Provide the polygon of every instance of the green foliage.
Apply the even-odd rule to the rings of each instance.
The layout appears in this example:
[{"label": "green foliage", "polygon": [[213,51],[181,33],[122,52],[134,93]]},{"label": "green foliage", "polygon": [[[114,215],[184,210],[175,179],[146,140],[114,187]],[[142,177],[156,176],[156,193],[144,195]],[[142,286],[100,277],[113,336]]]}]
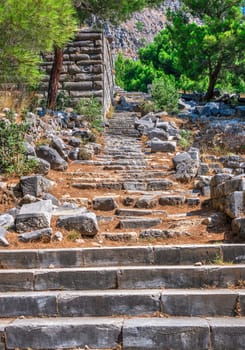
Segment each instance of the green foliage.
[{"label": "green foliage", "polygon": [[11,114],[9,120],[0,120],[0,171],[3,173],[10,174],[23,175],[29,173],[33,171],[37,164],[36,160],[30,159],[25,155],[24,138],[26,133],[28,129],[28,124],[24,123],[18,125],[13,119]]},{"label": "green foliage", "polygon": [[0,73],[0,82],[26,82],[35,85],[40,77],[39,64],[41,59],[40,54],[41,50],[47,52],[53,50],[53,44],[61,47],[71,38],[76,28],[74,18],[73,20],[74,10],[72,0],[23,0],[19,1],[13,0],[5,0],[0,2]]},{"label": "green foliage", "polygon": [[128,91],[139,91],[148,92],[148,85],[152,83],[153,80],[161,75],[161,73],[155,70],[151,64],[149,65],[144,64],[138,60],[137,61],[131,60],[133,59],[124,58],[120,52],[115,62],[116,78],[116,84]]},{"label": "green foliage", "polygon": [[86,119],[88,121],[91,123],[91,127],[95,129],[95,130],[99,132],[102,131],[102,108],[101,104],[96,98],[92,97],[88,99],[81,99],[77,104],[75,109],[77,113],[83,115]]},{"label": "green foliage", "polygon": [[189,148],[191,144],[192,136],[192,135],[191,131],[186,129],[182,129],[181,131],[180,129],[180,136],[179,145],[185,150]]},{"label": "green foliage", "polygon": [[163,76],[163,77],[157,80],[153,81],[151,92],[155,107],[157,110],[161,110],[165,109],[167,111],[172,111],[174,112],[178,110],[178,104],[179,94],[177,90],[174,78],[170,76]]},{"label": "green foliage", "polygon": [[88,99],[81,99],[77,104],[75,109],[77,113],[85,116],[88,121],[92,122],[96,120],[102,116],[102,108],[100,103],[96,98],[92,97]]},{"label": "green foliage", "polygon": [[142,32],[144,28],[144,25],[142,21],[137,21],[136,23],[136,27],[139,32]]},{"label": "green foliage", "polygon": [[161,71],[167,74],[171,74],[178,78],[180,73],[176,68],[176,62],[175,55],[176,53],[171,40],[170,33],[168,30],[162,30],[154,39],[152,43],[150,43],[147,47],[139,49],[139,56],[140,60],[143,64],[147,65],[151,64],[156,71]]},{"label": "green foliage", "polygon": [[78,16],[81,22],[84,22],[84,20],[89,18],[94,14],[98,19],[105,20],[109,20],[114,23],[118,24],[118,21],[122,21],[128,19],[133,12],[138,11],[146,7],[150,7],[158,5],[162,3],[162,0],[102,0],[104,1],[98,0],[87,0],[81,1],[73,0],[75,6],[77,11]]},{"label": "green foliage", "polygon": [[[147,85],[157,78],[167,75],[173,76],[176,81],[176,87],[185,91],[192,90],[207,91],[206,95],[207,99],[212,99],[214,88],[219,88],[224,91],[245,92],[245,54],[245,22],[242,16],[240,7],[243,1],[233,0],[216,1],[212,0],[184,0],[185,7],[178,12],[168,14],[169,21],[167,27],[156,36],[151,44],[139,50],[139,61],[126,59],[119,55],[116,62],[116,80],[119,85],[129,91],[134,90],[147,91]],[[190,22],[188,11],[195,17],[196,21]]]},{"label": "green foliage", "polygon": [[59,110],[64,110],[65,107],[71,107],[71,101],[70,97],[66,95],[64,91],[59,91],[57,98],[56,105],[56,109]]},{"label": "green foliage", "polygon": [[190,23],[189,18],[184,12],[172,13],[170,16],[171,23],[167,28],[170,34],[171,41],[176,55],[176,68],[190,79],[196,81],[205,79],[207,83],[207,92],[206,96],[209,100],[213,95],[214,88],[225,80],[228,74],[233,76],[235,81],[238,77],[244,77],[245,71],[245,58],[244,54],[245,46],[245,23],[242,17],[240,7],[242,1],[233,0],[217,1],[209,0],[205,2],[205,6],[202,6],[205,1],[190,0],[182,1],[187,5],[189,10],[195,17],[200,19],[201,25],[194,22]]}]

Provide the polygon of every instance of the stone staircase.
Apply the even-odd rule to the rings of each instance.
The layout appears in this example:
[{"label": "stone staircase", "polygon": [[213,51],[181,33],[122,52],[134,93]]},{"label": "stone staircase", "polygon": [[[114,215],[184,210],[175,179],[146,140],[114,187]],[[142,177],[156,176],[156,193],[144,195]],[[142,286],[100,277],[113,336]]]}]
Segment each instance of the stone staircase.
[{"label": "stone staircase", "polygon": [[[134,127],[134,123],[136,114],[133,112],[117,111],[109,121],[109,126],[104,133],[104,150],[91,161],[81,161],[75,162],[81,165],[81,171],[67,174],[69,185],[77,189],[77,195],[88,196],[87,201],[89,209],[95,211],[100,222],[101,236],[114,240],[129,239],[137,239],[148,232],[141,230],[157,229],[157,232],[150,232],[161,237],[161,231],[164,226],[162,236],[166,236],[166,229],[175,221],[175,234],[178,230],[178,226],[189,224],[193,227],[193,220],[200,224],[200,217],[193,214],[190,221],[189,215],[200,203],[198,195],[190,188],[185,189],[175,181],[172,175],[174,174],[171,158],[171,154],[158,156],[151,154],[148,148],[144,146],[142,141]],[[115,199],[116,205],[114,209],[103,207],[98,211],[93,206],[93,200],[99,196]],[[180,213],[174,216],[176,204]],[[108,219],[111,223],[108,229]],[[134,230],[130,235],[128,230]],[[76,202],[75,198],[69,200]],[[82,167],[87,167],[83,172]],[[181,234],[181,228],[178,233]]]},{"label": "stone staircase", "polygon": [[51,250],[0,251],[0,318],[1,349],[143,349],[181,349],[185,350],[196,349],[234,349],[239,350],[244,349],[245,339],[245,253],[245,245],[205,245],[145,246]]},{"label": "stone staircase", "polygon": [[0,250],[0,350],[18,349],[51,350],[57,349],[172,350],[245,350],[245,244],[165,245],[169,238],[198,234],[200,222],[207,216],[205,209],[201,208],[199,196],[189,187],[178,184],[174,179],[170,154],[153,155],[145,148],[134,126],[134,112],[118,111],[112,118],[104,136],[104,151],[91,161],[80,161],[81,171],[67,173],[67,180],[75,196],[69,200],[80,202],[96,213],[100,229],[97,242],[111,240],[128,240],[134,246],[58,249]]}]

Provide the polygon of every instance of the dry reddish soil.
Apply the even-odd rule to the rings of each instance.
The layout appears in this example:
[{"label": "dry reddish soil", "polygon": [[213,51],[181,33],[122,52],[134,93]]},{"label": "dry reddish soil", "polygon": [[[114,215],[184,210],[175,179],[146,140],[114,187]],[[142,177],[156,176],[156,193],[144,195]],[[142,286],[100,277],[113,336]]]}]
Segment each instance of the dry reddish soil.
[{"label": "dry reddish soil", "polygon": [[[201,222],[212,213],[211,209],[204,209],[199,206],[191,208],[184,205],[176,207],[171,206],[165,207],[159,206],[153,209],[157,209],[167,211],[168,215],[157,216],[162,218],[163,223],[158,227],[153,228],[170,229],[180,232],[188,232],[188,236],[182,235],[176,238],[160,239],[140,239],[136,241],[112,241],[104,239],[98,234],[93,238],[88,238],[78,237],[77,232],[69,232],[63,229],[57,229],[55,224],[57,218],[52,218],[52,224],[53,232],[62,231],[64,238],[61,242],[56,241],[46,242],[45,241],[25,243],[19,242],[16,232],[9,232],[7,236],[10,246],[3,249],[26,249],[61,248],[118,246],[125,245],[125,246],[140,245],[195,244],[222,243],[229,228],[225,226],[218,229],[208,229],[206,225]],[[91,209],[91,202],[94,197],[106,195],[115,195],[119,196],[117,201],[120,208],[124,207],[120,201],[120,196],[126,195],[126,191],[100,190],[83,190],[72,187],[71,183],[76,174],[93,173],[97,172],[96,166],[91,166],[79,164],[74,164],[70,162],[67,172],[50,171],[47,177],[57,183],[50,192],[63,202],[66,198],[87,198],[89,203],[88,209]],[[151,164],[155,165],[164,163],[171,167],[173,155],[164,156],[156,154],[151,156]],[[100,232],[115,232],[119,230],[116,227],[117,222],[114,221],[110,223],[99,223]],[[0,212],[2,213],[14,206],[14,203],[0,203]],[[188,184],[181,184],[177,187],[183,190],[193,189],[193,183]],[[18,178],[5,179],[9,185],[19,182]],[[111,216],[114,212],[100,212],[96,211],[96,215]],[[136,230],[123,229],[123,232],[131,232]],[[188,212],[188,216],[180,215]],[[202,202],[206,198],[200,198]],[[174,218],[170,217],[174,214]],[[110,173],[112,177],[113,172]]]}]

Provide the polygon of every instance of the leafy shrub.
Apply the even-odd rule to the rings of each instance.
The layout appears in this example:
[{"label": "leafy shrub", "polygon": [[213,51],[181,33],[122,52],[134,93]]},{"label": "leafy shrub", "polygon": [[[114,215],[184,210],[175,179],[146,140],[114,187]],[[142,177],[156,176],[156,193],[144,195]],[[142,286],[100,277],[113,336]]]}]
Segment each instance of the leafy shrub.
[{"label": "leafy shrub", "polygon": [[178,110],[178,106],[179,94],[177,90],[174,78],[170,76],[163,76],[163,77],[159,79],[154,81],[152,85],[151,93],[154,103],[155,107],[157,110],[161,110],[165,109],[166,111],[170,111],[174,112]]},{"label": "leafy shrub", "polygon": [[128,91],[138,91],[147,92],[149,83],[150,85],[154,79],[161,76],[162,73],[154,69],[151,63],[147,64],[144,64],[140,61],[127,58],[124,58],[120,52],[115,62],[116,80],[116,84],[122,88]]},{"label": "leafy shrub", "polygon": [[56,109],[58,110],[62,110],[66,107],[71,107],[71,99],[70,97],[66,95],[64,91],[60,91],[58,94],[56,104]]},{"label": "leafy shrub", "polygon": [[136,27],[139,32],[142,32],[144,28],[144,25],[142,21],[137,21],[136,23]]},{"label": "leafy shrub", "polygon": [[182,129],[180,132],[180,136],[179,145],[185,150],[189,148],[191,144],[192,134],[190,130]]},{"label": "leafy shrub", "polygon": [[88,99],[81,99],[77,104],[75,110],[86,118],[86,120],[90,122],[92,128],[99,132],[102,130],[102,123],[103,125],[102,118],[102,108],[100,103],[96,98],[92,97]]},{"label": "leafy shrub", "polygon": [[24,143],[25,135],[28,129],[28,124],[26,123],[18,124],[13,120],[11,115],[9,120],[0,120],[0,170],[2,173],[11,174],[22,175],[27,174],[33,171],[37,165],[36,161],[32,159],[28,159],[25,153],[25,148]]},{"label": "leafy shrub", "polygon": [[81,160],[90,160],[92,157],[91,151],[90,153],[89,150],[84,147],[80,147],[79,152],[79,154],[78,159]]},{"label": "leafy shrub", "polygon": [[98,119],[101,119],[102,113],[102,108],[100,103],[96,98],[92,97],[88,99],[81,99],[77,104],[75,109],[78,114],[84,115],[86,119],[90,122],[92,122]]}]

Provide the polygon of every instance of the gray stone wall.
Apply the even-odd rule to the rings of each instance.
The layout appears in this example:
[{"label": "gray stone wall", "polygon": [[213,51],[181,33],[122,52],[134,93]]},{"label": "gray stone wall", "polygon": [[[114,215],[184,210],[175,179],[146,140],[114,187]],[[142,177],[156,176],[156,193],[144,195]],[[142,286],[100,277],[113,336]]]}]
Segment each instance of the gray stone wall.
[{"label": "gray stone wall", "polygon": [[[103,32],[91,30],[83,30],[78,33],[73,41],[64,49],[63,66],[59,86],[59,92],[62,92],[69,102],[70,101],[74,106],[80,99],[84,98],[97,97],[103,106],[104,117],[112,102],[113,92],[113,65],[110,47],[109,43]],[[46,55],[42,68],[46,74],[40,86],[40,90],[46,97],[47,93],[49,75],[52,67],[53,55]]]}]

